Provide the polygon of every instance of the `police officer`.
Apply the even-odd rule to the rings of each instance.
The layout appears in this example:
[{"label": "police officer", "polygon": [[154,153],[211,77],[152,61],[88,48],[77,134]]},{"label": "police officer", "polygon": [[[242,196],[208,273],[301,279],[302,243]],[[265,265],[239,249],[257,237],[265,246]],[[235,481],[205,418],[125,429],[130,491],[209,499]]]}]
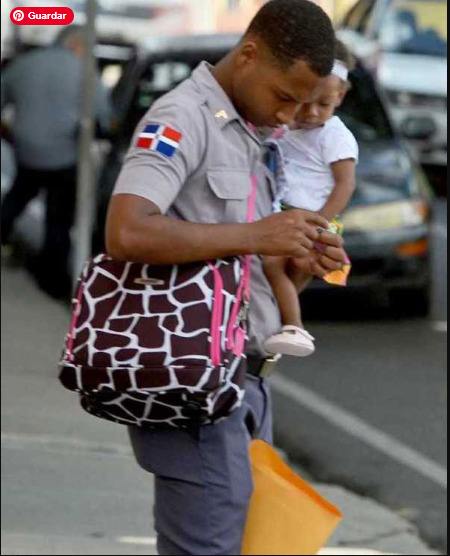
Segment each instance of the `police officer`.
[{"label": "police officer", "polygon": [[[299,210],[271,215],[274,191],[263,164],[260,140],[248,124],[273,127],[291,122],[300,103],[311,101],[323,77],[330,73],[333,65],[335,37],[330,20],[318,6],[307,0],[271,0],[258,13],[241,41],[232,52],[214,68],[203,62],[188,80],[153,105],[138,127],[111,200],[106,235],[108,251],[114,258],[152,264],[178,264],[248,254],[255,255],[253,259],[248,376],[245,401],[241,409],[221,423],[192,430],[152,431],[130,428],[129,433],[137,461],[145,470],[155,474],[155,517],[159,553],[167,555],[225,555],[240,554],[252,484],[248,447],[252,437],[272,441],[270,396],[263,378],[268,366],[263,340],[280,329],[280,317],[271,289],[264,275],[259,254],[297,257],[299,266],[313,275],[323,276],[329,270],[341,268],[345,259],[340,238],[322,231],[328,223],[316,214]],[[259,176],[257,222],[246,224],[247,204],[253,172]],[[320,235],[327,249],[320,255],[311,249]]]}]

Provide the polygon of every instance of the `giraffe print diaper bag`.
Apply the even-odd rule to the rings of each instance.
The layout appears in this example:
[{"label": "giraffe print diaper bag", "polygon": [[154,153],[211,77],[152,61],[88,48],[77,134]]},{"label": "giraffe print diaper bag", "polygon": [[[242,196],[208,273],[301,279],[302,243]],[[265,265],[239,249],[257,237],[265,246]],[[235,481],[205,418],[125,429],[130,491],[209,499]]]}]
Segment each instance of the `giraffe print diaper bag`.
[{"label": "giraffe print diaper bag", "polygon": [[[245,352],[246,330],[250,291],[251,260],[250,256],[173,266],[155,266],[115,261],[106,255],[100,255],[87,264],[80,278],[74,303],[72,321],[59,368],[59,378],[64,387],[79,394],[82,408],[92,415],[122,424],[151,428],[174,427],[183,428],[217,423],[242,405],[244,394],[246,369]],[[256,194],[256,178],[248,204],[248,220],[253,221]]]}]

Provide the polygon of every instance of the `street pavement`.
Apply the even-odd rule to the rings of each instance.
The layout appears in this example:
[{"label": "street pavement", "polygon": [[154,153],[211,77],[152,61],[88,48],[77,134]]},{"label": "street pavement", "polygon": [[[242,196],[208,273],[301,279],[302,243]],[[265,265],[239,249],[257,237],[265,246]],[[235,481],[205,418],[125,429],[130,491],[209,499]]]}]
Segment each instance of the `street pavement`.
[{"label": "street pavement", "polygon": [[[69,315],[66,307],[50,300],[38,291],[26,273],[18,268],[2,267],[2,548],[1,555],[155,554],[155,535],[152,515],[153,497],[153,479],[138,467],[131,454],[124,428],[95,419],[81,411],[74,395],[64,390],[57,381],[56,364],[69,323]],[[345,518],[325,554],[376,554],[380,552],[416,555],[437,554],[420,539],[417,529],[410,522],[366,496],[361,496],[337,484],[318,484],[317,488],[343,511]],[[302,468],[299,472],[307,479],[309,474]]]}]

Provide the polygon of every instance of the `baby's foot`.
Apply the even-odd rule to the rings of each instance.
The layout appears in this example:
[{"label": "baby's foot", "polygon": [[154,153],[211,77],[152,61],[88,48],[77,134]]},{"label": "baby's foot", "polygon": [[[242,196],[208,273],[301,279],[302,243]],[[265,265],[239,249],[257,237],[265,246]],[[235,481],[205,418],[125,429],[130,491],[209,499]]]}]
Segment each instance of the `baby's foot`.
[{"label": "baby's foot", "polygon": [[265,346],[266,351],[270,353],[295,356],[300,357],[306,357],[311,355],[315,352],[314,337],[309,334],[306,330],[295,326],[284,326],[281,333],[273,336],[266,341]]}]

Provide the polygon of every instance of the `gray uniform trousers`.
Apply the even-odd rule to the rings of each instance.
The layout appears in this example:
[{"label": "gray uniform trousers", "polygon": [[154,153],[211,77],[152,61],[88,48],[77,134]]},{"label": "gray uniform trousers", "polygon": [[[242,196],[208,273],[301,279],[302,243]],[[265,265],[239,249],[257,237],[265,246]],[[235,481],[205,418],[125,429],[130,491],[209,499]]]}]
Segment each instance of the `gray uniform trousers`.
[{"label": "gray uniform trousers", "polygon": [[155,475],[155,525],[158,536],[158,553],[162,555],[240,555],[247,513],[253,487],[248,448],[252,439],[259,438],[272,444],[272,410],[269,390],[263,380],[248,376],[245,400],[242,407],[226,420],[216,425],[196,428],[191,430],[145,431],[131,426],[129,432],[136,459],[141,467]]}]

